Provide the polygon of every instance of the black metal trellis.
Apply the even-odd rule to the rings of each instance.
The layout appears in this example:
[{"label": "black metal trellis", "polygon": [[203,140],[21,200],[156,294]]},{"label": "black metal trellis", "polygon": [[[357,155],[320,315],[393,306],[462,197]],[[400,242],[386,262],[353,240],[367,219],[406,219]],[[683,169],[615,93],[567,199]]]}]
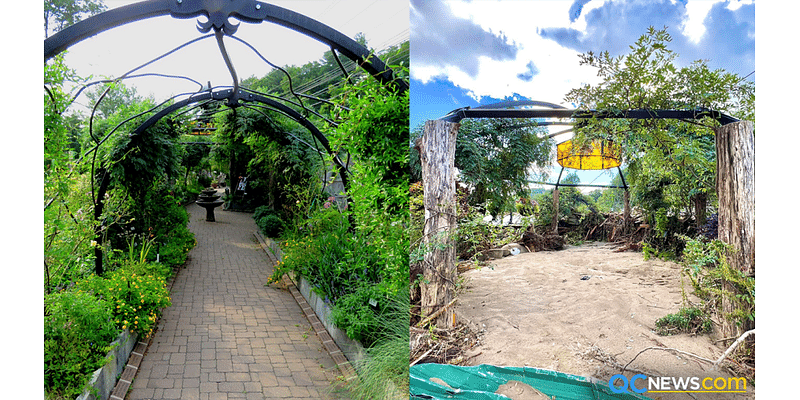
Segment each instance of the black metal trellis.
[{"label": "black metal trellis", "polygon": [[473,108],[467,107],[454,110],[439,119],[449,122],[457,123],[466,118],[518,118],[522,119],[529,118],[584,119],[596,118],[601,119],[662,119],[695,120],[707,117],[715,120],[724,125],[739,121],[735,118],[717,111],[703,108],[687,110],[657,109],[637,109],[614,111],[583,110],[560,108],[538,109],[517,109],[508,107],[529,105],[522,101],[520,105],[513,102],[506,102],[492,105]]},{"label": "black metal trellis", "polygon": [[[568,109],[557,104],[533,100],[511,100],[472,108],[468,107],[456,109],[439,119],[447,122],[458,123],[464,119],[499,118],[538,119],[592,119],[659,119],[694,120],[705,118],[712,118],[722,125],[740,121],[719,111],[702,108],[684,110],[662,109],[638,109],[610,111]],[[622,188],[627,190],[628,186],[624,179],[621,169],[617,167],[624,186],[602,185],[565,184],[559,182],[565,167],[562,167],[557,183],[537,182],[531,183],[554,185],[556,189],[560,186]],[[528,124],[522,124],[506,128],[510,129],[530,126],[563,125],[574,125],[574,122],[552,121],[537,122]],[[550,137],[571,132],[572,128],[548,135]],[[517,107],[544,107],[544,109],[517,108]]]},{"label": "black metal trellis", "polygon": [[[229,22],[231,17],[243,22],[256,24],[264,21],[283,26],[326,44],[330,47],[340,68],[344,69],[337,54],[346,56],[381,82],[403,92],[409,89],[406,81],[395,78],[394,73],[380,59],[359,43],[334,29],[311,18],[279,6],[251,0],[148,0],[103,12],[79,22],[45,39],[44,44],[44,59],[48,60],[73,45],[87,38],[128,23],[166,15],[181,19],[206,17],[208,21],[196,23],[200,33],[214,32],[220,51],[231,74],[234,85],[233,89],[199,92],[156,113],[137,128],[133,134],[139,134],[162,118],[186,106],[201,101],[226,101],[229,107],[238,107],[240,102],[258,102],[289,117],[307,129],[333,157],[340,170],[346,188],[346,166],[331,149],[326,138],[307,118],[295,110],[270,98],[271,96],[252,91],[244,91],[239,88],[237,74],[224,46],[223,37],[228,36],[248,45],[262,60],[273,67],[280,69],[269,61],[247,42],[233,36],[240,25]],[[212,36],[206,35],[189,42],[123,75],[120,79],[142,76],[129,74],[193,42]],[[279,98],[308,112],[316,113],[304,106],[299,94],[290,88],[298,103]],[[181,77],[196,82],[192,78]]]},{"label": "black metal trellis", "polygon": [[76,43],[102,32],[132,22],[167,15],[181,19],[189,19],[203,16],[207,18],[206,22],[198,22],[198,29],[205,34],[213,29],[231,37],[240,26],[230,23],[229,18],[233,17],[246,23],[260,23],[265,21],[280,25],[308,36],[326,44],[339,53],[351,59],[383,83],[395,85],[401,91],[408,89],[408,84],[401,80],[396,80],[392,73],[380,59],[354,40],[334,29],[302,14],[274,5],[252,0],[148,0],[107,11],[79,22],[47,38],[44,44],[44,59],[49,59]]},{"label": "black metal trellis", "polygon": [[[99,222],[102,211],[104,195],[110,183],[110,174],[102,167],[96,172],[94,158],[100,145],[124,124],[146,114],[155,113],[135,129],[131,136],[139,135],[161,119],[185,107],[202,102],[223,102],[235,111],[240,106],[250,107],[246,103],[257,103],[262,107],[281,113],[298,123],[310,132],[339,167],[343,186],[347,189],[347,163],[343,163],[331,149],[327,139],[313,123],[295,109],[278,101],[282,101],[300,108],[307,113],[319,114],[305,106],[300,95],[290,86],[291,93],[297,99],[296,103],[285,99],[240,89],[236,71],[224,45],[224,36],[240,41],[250,48],[269,65],[282,71],[292,81],[287,72],[271,63],[254,48],[241,39],[234,37],[239,25],[230,22],[230,18],[249,23],[269,22],[280,25],[329,45],[342,71],[343,67],[337,55],[343,54],[380,82],[400,92],[408,91],[408,83],[404,80],[395,78],[394,72],[385,65],[382,60],[354,40],[326,25],[296,12],[274,5],[252,0],[147,0],[107,11],[88,18],[58,32],[44,40],[44,61],[48,60],[84,39],[128,23],[166,15],[181,19],[205,17],[206,21],[198,21],[197,28],[204,35],[189,41],[166,53],[131,70],[108,83],[141,76],[156,75],[166,77],[186,79],[199,85],[200,89],[194,93],[179,94],[144,112],[129,118],[115,127],[102,138],[92,137],[94,145],[82,158],[92,153],[92,194],[95,195],[95,179],[100,180],[94,203],[95,219]],[[207,87],[188,77],[172,76],[160,74],[133,74],[138,70],[174,53],[182,48],[211,36],[215,37],[220,51],[233,80],[233,88]],[[95,248],[95,270],[97,274],[103,274],[101,245]],[[89,120],[91,134],[92,122],[97,106],[106,94],[107,89],[96,102]],[[102,223],[95,229],[98,244],[103,240]],[[183,96],[189,96],[168,106],[169,102]]]}]

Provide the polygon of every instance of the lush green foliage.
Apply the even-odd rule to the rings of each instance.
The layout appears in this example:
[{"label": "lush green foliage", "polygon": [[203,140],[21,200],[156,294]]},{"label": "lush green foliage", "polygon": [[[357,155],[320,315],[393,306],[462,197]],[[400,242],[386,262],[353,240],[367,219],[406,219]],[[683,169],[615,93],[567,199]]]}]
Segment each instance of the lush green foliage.
[{"label": "lush green foliage", "polygon": [[147,236],[136,246],[141,246],[148,241],[152,242],[152,248],[149,252],[146,259],[150,261],[158,260],[165,265],[171,268],[182,266],[186,261],[189,251],[195,246],[196,242],[194,235],[188,228],[188,214],[168,186],[160,184],[145,193],[142,203],[137,206],[133,203],[129,212],[131,217],[110,230],[118,236],[114,242],[116,248],[123,248],[124,244],[120,240],[124,239],[129,242],[131,236]]},{"label": "lush green foliage", "polygon": [[78,291],[63,291],[45,296],[44,339],[44,369],[45,389],[49,398],[74,398],[82,392],[92,373],[105,363],[109,345],[120,332],[112,320],[112,307],[106,300],[99,300],[89,293]]},{"label": "lush green foliage", "polygon": [[[628,165],[625,177],[632,188],[631,203],[644,211],[650,225],[682,227],[675,222],[683,211],[693,211],[696,218],[703,219],[706,204],[713,204],[715,195],[715,162],[713,129],[715,121],[706,119],[694,124],[672,120],[638,120],[609,119],[582,121],[574,141],[580,142],[598,138],[611,139],[622,146],[624,162]],[[596,68],[602,81],[596,85],[585,85],[569,92],[565,100],[587,109],[614,111],[630,109],[684,109],[707,108],[743,119],[754,120],[755,83],[723,70],[710,70],[704,61],[697,61],[681,68],[674,66],[677,54],[668,48],[671,38],[667,31],[651,28],[632,45],[630,53],[614,57],[607,52],[596,54],[591,52],[581,55],[581,64]],[[647,239],[652,246],[680,254],[680,246],[673,238],[674,233],[686,233],[685,229],[656,232],[656,237]],[[699,204],[701,208],[692,210],[694,204]]]},{"label": "lush green foliage", "polygon": [[395,296],[381,298],[378,303],[381,310],[375,319],[377,325],[373,331],[377,332],[375,342],[367,351],[368,356],[355,364],[360,376],[348,383],[348,393],[355,399],[382,399],[393,398],[409,391],[409,363],[408,358],[410,310],[409,298],[405,292],[398,292]]},{"label": "lush green foliage", "polygon": [[[545,173],[545,168],[549,165],[553,149],[553,141],[541,134],[543,129],[530,124],[530,121],[509,119],[478,119],[476,120],[464,120],[459,128],[454,164],[460,171],[459,180],[473,188],[468,197],[469,203],[473,205],[484,205],[494,217],[506,212],[515,211],[516,198],[527,197],[527,188],[532,168],[541,175]],[[410,164],[413,180],[420,180],[419,153],[412,147],[410,151]],[[412,134],[412,143],[423,134],[422,127],[417,127]]]},{"label": "lush green foliage", "polygon": [[409,277],[408,262],[408,185],[406,144],[408,136],[408,92],[398,93],[390,86],[384,86],[370,78],[345,87],[346,111],[341,115],[342,121],[329,136],[331,148],[340,155],[347,153],[353,161],[349,168],[349,184],[346,205],[338,202],[335,196],[323,194],[323,183],[317,178],[303,185],[293,184],[285,220],[288,224],[282,238],[283,260],[277,265],[271,279],[273,283],[289,270],[306,278],[317,293],[332,304],[337,325],[351,337],[363,341],[368,345],[375,343],[381,320],[380,314],[385,311],[386,300],[406,291]]},{"label": "lush green foliage", "polygon": [[282,219],[276,215],[267,215],[256,221],[257,225],[263,234],[269,237],[276,237],[280,235],[284,228],[284,224]]},{"label": "lush green foliage", "polygon": [[[72,95],[62,89],[70,82],[82,84],[81,80],[57,57],[45,64],[44,178],[44,198],[45,334],[45,378],[48,397],[75,397],[96,368],[102,364],[109,344],[123,328],[146,334],[151,331],[161,307],[170,304],[164,281],[174,266],[182,265],[195,240],[187,228],[188,216],[174,193],[174,182],[185,154],[177,143],[179,134],[184,130],[178,121],[163,121],[138,136],[127,135],[154,107],[152,99],[142,99],[119,83],[112,83],[102,89],[106,94],[98,107],[99,111],[86,118],[77,113],[66,115]],[[102,262],[102,277],[95,275],[98,260]],[[159,258],[161,263],[147,263]]]},{"label": "lush green foliage", "polygon": [[[725,260],[725,253],[731,248],[718,240],[708,240],[704,238],[694,239],[686,237],[680,237],[687,243],[683,252],[684,273],[689,277],[696,295],[707,302],[721,316],[735,322],[738,326],[755,326],[755,278],[733,269]],[[733,311],[724,313],[721,309],[721,302],[723,298],[731,302]]]},{"label": "lush green foliage", "polygon": [[[140,263],[118,269],[110,273],[104,278],[94,276],[78,282],[77,286],[78,290],[91,293],[100,298],[105,299],[112,307],[114,322],[121,330],[127,329],[146,337],[151,334],[161,313],[161,309],[171,305],[165,277],[151,274],[141,275],[142,270],[149,272],[147,267]],[[140,275],[133,271],[140,270]]]},{"label": "lush green foliage", "polygon": [[712,329],[712,323],[710,319],[703,310],[695,307],[682,308],[676,313],[667,315],[655,321],[656,329],[657,333],[661,335],[671,335],[681,333],[690,333],[694,334],[701,333],[710,333]]},{"label": "lush green foliage", "polygon": [[231,185],[235,185],[240,177],[247,177],[246,196],[235,187],[231,188],[231,198],[234,208],[251,210],[263,204],[281,212],[288,212],[290,207],[291,185],[318,177],[317,170],[322,169],[318,144],[308,131],[276,112],[268,113],[259,109],[239,109],[222,113],[218,115],[216,124],[218,128],[214,137],[217,144],[211,154],[219,164],[226,166]]}]

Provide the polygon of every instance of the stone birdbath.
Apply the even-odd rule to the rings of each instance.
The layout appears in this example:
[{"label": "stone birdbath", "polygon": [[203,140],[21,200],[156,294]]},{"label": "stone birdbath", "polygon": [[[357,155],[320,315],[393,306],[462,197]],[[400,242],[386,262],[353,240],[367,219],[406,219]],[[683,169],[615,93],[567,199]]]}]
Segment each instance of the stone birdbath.
[{"label": "stone birdbath", "polygon": [[207,188],[202,191],[197,201],[196,200],[196,204],[206,209],[207,213],[206,217],[206,221],[211,222],[215,222],[214,209],[215,208],[220,206],[225,202],[219,199],[222,195],[217,194],[216,190],[212,188]]}]

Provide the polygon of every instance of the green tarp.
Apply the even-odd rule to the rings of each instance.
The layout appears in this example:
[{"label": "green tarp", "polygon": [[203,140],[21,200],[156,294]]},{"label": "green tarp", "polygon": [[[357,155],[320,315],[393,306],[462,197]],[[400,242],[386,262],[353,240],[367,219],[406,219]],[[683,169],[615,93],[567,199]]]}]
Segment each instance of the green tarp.
[{"label": "green tarp", "polygon": [[[478,400],[507,400],[508,397],[495,393],[501,386],[511,380],[524,383],[557,400],[650,400],[646,397],[632,393],[613,393],[608,386],[608,382],[604,382],[594,379],[547,370],[524,367],[501,367],[489,365],[469,366],[459,366],[439,364],[418,364],[410,367],[410,394],[413,399],[432,399],[436,400],[451,399]],[[430,378],[437,378],[451,387],[440,384]]]}]

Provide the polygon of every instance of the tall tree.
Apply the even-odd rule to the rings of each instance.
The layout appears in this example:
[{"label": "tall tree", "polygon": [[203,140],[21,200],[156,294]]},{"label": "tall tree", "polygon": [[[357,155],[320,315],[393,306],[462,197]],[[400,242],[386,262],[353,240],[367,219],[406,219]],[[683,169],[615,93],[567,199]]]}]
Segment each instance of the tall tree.
[{"label": "tall tree", "polygon": [[44,28],[45,38],[52,34],[72,25],[89,16],[97,14],[106,10],[107,8],[101,0],[44,0]]},{"label": "tall tree", "polygon": [[[469,200],[471,204],[485,204],[492,215],[496,216],[514,209],[515,198],[527,196],[527,186],[531,173],[539,173],[543,174],[550,161],[554,143],[542,134],[541,128],[529,125],[530,121],[507,119],[478,119],[462,121],[457,138],[454,164],[459,170],[459,180],[470,186],[472,190]],[[412,148],[410,166],[413,180],[420,180],[420,170],[419,153]],[[421,136],[423,131],[416,129],[412,136],[412,141]]]},{"label": "tall tree", "polygon": [[[752,119],[754,115],[755,88],[754,83],[722,70],[710,70],[705,61],[699,60],[679,69],[675,64],[678,55],[667,47],[672,38],[665,29],[657,30],[652,27],[631,46],[630,53],[614,57],[607,52],[596,54],[589,52],[581,56],[581,64],[597,68],[601,82],[596,85],[585,85],[569,92],[564,99],[582,108],[613,111],[629,109],[685,109],[708,108],[744,119]],[[584,121],[577,130],[577,141],[599,138],[610,138],[621,144],[628,167],[633,196],[652,219],[659,208],[673,215],[694,208],[695,218],[702,221],[706,204],[713,198],[715,192],[714,129],[716,121],[707,119],[691,124],[681,121],[652,119],[648,120],[596,120]]]}]

